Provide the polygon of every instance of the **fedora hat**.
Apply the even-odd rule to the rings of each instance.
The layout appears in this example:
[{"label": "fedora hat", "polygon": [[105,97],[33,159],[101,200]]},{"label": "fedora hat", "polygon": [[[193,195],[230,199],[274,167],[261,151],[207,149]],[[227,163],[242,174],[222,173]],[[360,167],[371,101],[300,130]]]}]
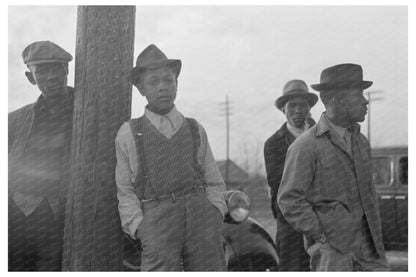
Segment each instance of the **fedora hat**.
[{"label": "fedora hat", "polygon": [[291,80],[287,82],[284,86],[283,91],[283,95],[278,98],[275,102],[275,106],[280,110],[282,109],[288,100],[295,98],[303,98],[308,100],[310,107],[314,106],[318,100],[318,96],[313,93],[310,93],[306,84],[304,81],[295,79],[296,80]]},{"label": "fedora hat", "polygon": [[142,51],[137,58],[136,62],[136,66],[131,70],[131,76],[130,80],[134,85],[138,82],[140,74],[141,74],[147,69],[155,69],[160,68],[166,66],[171,66],[175,71],[176,77],[178,77],[181,69],[181,60],[177,59],[168,59],[166,55],[155,45],[151,44]]},{"label": "fedora hat", "polygon": [[363,89],[370,87],[374,83],[371,81],[363,81],[363,71],[361,66],[356,64],[347,63],[345,64],[340,64],[324,69],[321,74],[320,79],[320,84],[311,85],[312,88],[318,91],[326,90],[327,89],[342,88],[357,87]]}]

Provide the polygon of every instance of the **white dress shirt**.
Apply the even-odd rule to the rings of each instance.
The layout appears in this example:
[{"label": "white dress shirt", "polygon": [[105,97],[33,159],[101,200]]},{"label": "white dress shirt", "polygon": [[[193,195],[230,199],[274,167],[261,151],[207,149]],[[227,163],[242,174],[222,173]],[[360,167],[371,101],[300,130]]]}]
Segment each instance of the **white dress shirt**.
[{"label": "white dress shirt", "polygon": [[[135,141],[128,122],[125,122],[120,128],[116,137],[115,142],[117,160],[116,171],[117,196],[119,201],[119,212],[121,220],[122,229],[133,238],[136,239],[135,235],[138,227],[143,217],[143,212],[141,208],[140,201],[136,195],[134,185],[138,167],[138,154],[136,148]],[[203,127],[198,123],[200,139],[200,146],[197,153],[198,161],[204,172],[204,178],[207,185],[206,191],[207,197],[220,212],[224,217],[228,209],[225,201],[226,189],[225,184],[218,169],[211,150],[206,133]],[[168,114],[162,115],[156,114],[145,108],[144,116],[169,140],[180,128],[184,121],[184,116],[174,107]]]}]

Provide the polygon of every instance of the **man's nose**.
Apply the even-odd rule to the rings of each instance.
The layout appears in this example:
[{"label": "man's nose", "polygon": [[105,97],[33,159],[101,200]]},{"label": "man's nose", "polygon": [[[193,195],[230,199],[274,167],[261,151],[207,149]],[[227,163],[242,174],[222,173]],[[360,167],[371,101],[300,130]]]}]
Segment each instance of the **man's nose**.
[{"label": "man's nose", "polygon": [[300,113],[304,110],[299,106],[295,106],[294,109],[295,113]]},{"label": "man's nose", "polygon": [[160,92],[164,92],[168,90],[168,85],[163,82],[159,82],[158,87],[157,85],[157,90]]},{"label": "man's nose", "polygon": [[58,78],[57,74],[56,74],[52,72],[47,75],[47,80],[49,81],[53,81],[57,79]]}]

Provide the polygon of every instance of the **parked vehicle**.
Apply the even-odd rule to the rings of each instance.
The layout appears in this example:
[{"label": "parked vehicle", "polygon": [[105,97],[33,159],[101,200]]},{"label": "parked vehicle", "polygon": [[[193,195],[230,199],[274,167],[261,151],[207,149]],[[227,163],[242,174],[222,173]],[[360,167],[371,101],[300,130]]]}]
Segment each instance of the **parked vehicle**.
[{"label": "parked vehicle", "polygon": [[[223,243],[228,271],[278,271],[278,258],[273,240],[267,232],[259,223],[249,216],[250,202],[248,196],[243,192],[234,190],[227,192],[228,213],[225,218],[223,226]],[[125,233],[124,244],[123,271],[140,271],[141,249],[140,241],[131,239]]]},{"label": "parked vehicle", "polygon": [[398,248],[407,248],[408,242],[408,147],[392,147],[390,148],[381,148],[373,149],[372,153],[373,157],[372,165],[373,169],[373,181],[375,185],[377,194],[380,213],[383,237],[384,242],[387,249]]}]

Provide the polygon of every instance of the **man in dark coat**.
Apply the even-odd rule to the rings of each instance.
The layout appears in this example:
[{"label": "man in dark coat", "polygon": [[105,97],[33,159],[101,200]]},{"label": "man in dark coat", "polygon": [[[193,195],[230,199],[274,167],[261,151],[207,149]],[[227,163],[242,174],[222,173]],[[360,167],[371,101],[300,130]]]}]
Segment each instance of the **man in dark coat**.
[{"label": "man in dark coat", "polygon": [[368,102],[363,95],[363,90],[371,86],[372,81],[364,81],[362,67],[355,64],[339,64],[323,70],[321,74],[321,83],[311,86],[320,92],[320,97],[326,109],[317,124],[296,140],[288,149],[284,170],[278,194],[278,205],[284,216],[291,226],[304,235],[307,251],[310,257],[312,271],[386,271],[388,268],[382,239],[380,219],[375,188],[372,180],[371,149],[368,141],[360,131],[359,123],[365,120]]},{"label": "man in dark coat", "polygon": [[22,54],[24,62],[30,70],[25,73],[30,83],[37,86],[41,94],[36,102],[9,113],[8,134],[9,190],[8,194],[9,208],[9,271],[61,271],[64,208],[69,166],[69,152],[72,124],[72,113],[73,105],[72,88],[67,87],[68,62],[72,60],[72,56],[58,45],[48,41],[39,41],[31,44],[25,48]]},{"label": "man in dark coat", "polygon": [[279,270],[284,271],[309,271],[309,257],[303,247],[303,239],[302,234],[294,230],[287,222],[283,216],[277,205],[276,198],[284,167],[286,153],[289,146],[293,141],[311,126],[315,124],[310,115],[310,109],[317,102],[318,98],[315,94],[308,92],[308,88],[305,82],[301,80],[291,80],[284,85],[283,95],[276,100],[275,105],[280,110],[286,115],[287,120],[276,133],[271,136],[265,143],[264,151],[265,161],[268,183],[270,187],[271,195],[272,212],[277,221],[276,247],[280,260]]}]

